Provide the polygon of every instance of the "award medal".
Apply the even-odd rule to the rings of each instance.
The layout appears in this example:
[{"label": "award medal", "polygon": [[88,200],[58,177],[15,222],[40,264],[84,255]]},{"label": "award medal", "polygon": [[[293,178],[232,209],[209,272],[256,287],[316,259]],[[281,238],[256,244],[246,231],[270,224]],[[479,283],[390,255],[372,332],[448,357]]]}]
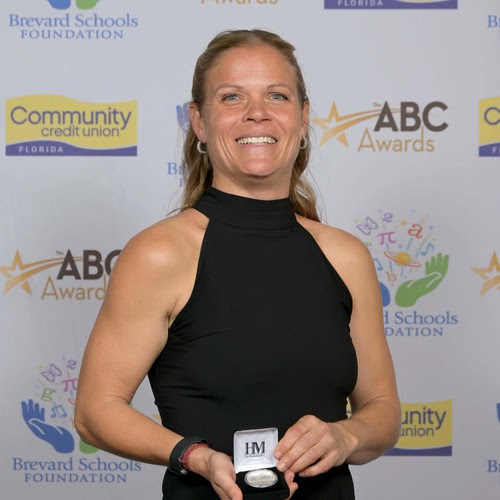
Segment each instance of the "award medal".
[{"label": "award medal", "polygon": [[276,473],[271,470],[267,469],[258,469],[247,472],[244,478],[245,483],[252,487],[259,488],[266,488],[274,485],[278,481],[278,477]]}]

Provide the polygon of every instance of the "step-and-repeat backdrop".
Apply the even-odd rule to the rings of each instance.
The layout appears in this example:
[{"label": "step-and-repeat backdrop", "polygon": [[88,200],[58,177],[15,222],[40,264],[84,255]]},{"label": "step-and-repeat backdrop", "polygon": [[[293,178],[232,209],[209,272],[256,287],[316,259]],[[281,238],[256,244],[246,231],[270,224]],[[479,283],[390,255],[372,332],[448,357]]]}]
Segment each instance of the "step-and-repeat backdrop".
[{"label": "step-and-repeat backdrop", "polygon": [[[83,349],[107,288],[110,270],[129,237],[178,208],[181,193],[180,150],[188,119],[187,111],[193,64],[210,39],[223,29],[260,27],[279,33],[294,44],[305,75],[312,106],[311,125],[314,149],[309,178],[318,192],[323,220],[357,235],[372,252],[383,297],[386,335],[394,358],[402,404],[402,434],[394,450],[369,465],[352,468],[359,499],[391,500],[500,498],[500,344],[498,317],[500,281],[499,242],[500,128],[500,4],[495,0],[186,0],[163,2],[124,0],[3,0],[0,4],[1,137],[5,139],[0,162],[0,274],[2,419],[0,475],[2,499],[160,498],[162,468],[119,458],[82,443],[73,426],[74,406]],[[158,417],[148,385],[142,384],[133,405],[154,419]]]}]

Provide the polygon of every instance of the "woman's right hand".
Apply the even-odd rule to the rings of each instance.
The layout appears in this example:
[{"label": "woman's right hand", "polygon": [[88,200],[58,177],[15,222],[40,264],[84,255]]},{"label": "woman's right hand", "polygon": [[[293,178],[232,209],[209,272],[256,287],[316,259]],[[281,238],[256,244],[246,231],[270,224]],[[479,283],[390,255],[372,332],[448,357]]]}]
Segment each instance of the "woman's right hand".
[{"label": "woman's right hand", "polygon": [[[219,497],[223,500],[243,500],[243,495],[236,483],[236,475],[233,464],[230,457],[223,453],[205,447],[196,448],[190,455],[188,465],[190,471],[200,474],[208,480]],[[293,482],[294,476],[293,472],[289,470],[285,472],[285,478],[290,490],[290,495],[288,498],[292,497],[298,487],[297,483]]]},{"label": "woman's right hand", "polygon": [[236,483],[236,475],[233,464],[230,457],[224,453],[218,452],[206,447],[201,447],[194,450],[189,456],[188,467],[190,471],[197,473],[201,475],[210,482],[214,490],[222,500],[243,500],[243,495]]}]

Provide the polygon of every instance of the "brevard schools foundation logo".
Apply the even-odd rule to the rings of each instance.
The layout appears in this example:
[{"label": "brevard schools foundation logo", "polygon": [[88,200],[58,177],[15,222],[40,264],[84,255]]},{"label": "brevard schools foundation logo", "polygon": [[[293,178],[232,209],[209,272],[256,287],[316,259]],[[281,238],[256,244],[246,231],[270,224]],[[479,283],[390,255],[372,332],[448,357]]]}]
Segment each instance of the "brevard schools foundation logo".
[{"label": "brevard schools foundation logo", "polygon": [[[181,136],[183,142],[186,137],[190,124],[189,110],[189,106],[190,102],[189,101],[180,105],[176,105],[176,110],[178,129]],[[167,166],[167,175],[172,176],[177,179],[178,186],[182,187],[184,182],[182,170],[182,165],[174,161],[167,161],[166,168]]]},{"label": "brevard schools foundation logo", "polygon": [[[30,295],[34,294],[30,284],[32,280],[36,294],[41,300],[75,301],[103,300],[107,289],[109,277],[113,265],[121,250],[115,250],[106,254],[96,250],[83,250],[83,256],[74,256],[70,249],[65,252],[57,252],[60,256],[52,258],[28,262],[24,262],[18,249],[10,265],[0,266],[0,274],[4,279],[3,294],[12,293],[26,293]],[[47,278],[44,271],[54,268]]]},{"label": "brevard schools foundation logo", "polygon": [[324,0],[324,9],[457,9],[458,0]]},{"label": "brevard schools foundation logo", "polygon": [[31,95],[6,99],[6,156],[137,156],[137,100],[108,103],[90,103],[56,95]]},{"label": "brevard schools foundation logo", "polygon": [[[12,471],[19,475],[25,483],[74,483],[85,484],[94,483],[115,484],[126,483],[132,473],[141,471],[142,465],[136,461],[117,458],[108,459],[109,455],[82,441],[78,436],[74,428],[74,410],[79,371],[79,363],[75,360],[64,356],[37,367],[35,388],[33,396],[22,401],[19,410],[22,416],[20,421],[26,435],[36,438],[37,444],[33,443],[32,449],[36,449],[36,459],[24,456],[12,456]],[[39,450],[47,454],[40,460]]]},{"label": "brevard schools foundation logo", "polygon": [[[103,15],[95,10],[99,10],[100,0],[76,0],[72,8],[72,0],[32,0],[31,5],[38,4],[35,16],[32,11],[26,11],[26,2],[17,2],[16,7],[23,12],[11,12],[8,16],[8,27],[24,40],[120,40],[125,38],[129,31],[138,27],[139,23],[138,18],[129,13],[121,13],[116,16]],[[39,16],[40,10],[44,5],[47,10]],[[118,9],[121,2],[117,1],[115,4]]]},{"label": "brevard schools foundation logo", "polygon": [[[444,102],[437,101],[421,104],[411,101],[402,101],[398,107],[391,107],[387,100],[383,104],[374,103],[372,109],[341,114],[334,101],[327,117],[313,120],[315,124],[323,130],[320,141],[320,146],[334,139],[349,149],[354,142],[356,152],[431,153],[436,150],[436,135],[447,129],[448,124],[442,116],[448,107]],[[370,124],[362,127],[366,122]]]},{"label": "brevard schools foundation logo", "polygon": [[401,403],[402,421],[400,438],[395,447],[384,454],[391,456],[452,456],[452,400],[443,401],[418,403]]},{"label": "brevard schools foundation logo", "polygon": [[390,211],[379,211],[379,214],[371,214],[355,220],[356,226],[356,234],[365,244],[371,252],[378,275],[384,309],[384,321],[386,337],[442,337],[449,327],[458,324],[458,315],[447,309],[434,311],[430,309],[435,300],[426,300],[429,294],[434,294],[448,273],[449,256],[439,251],[438,243],[434,235],[434,226],[430,224],[428,215],[420,216],[413,211],[409,216],[400,217]]},{"label": "brevard schools foundation logo", "polygon": [[[487,465],[486,470],[489,475],[493,475],[497,477],[498,483],[500,486],[500,458],[492,458],[487,460]],[[496,410],[498,422],[500,425],[500,403],[496,403]]]},{"label": "brevard schools foundation logo", "polygon": [[479,157],[500,157],[500,97],[481,99],[479,105]]}]

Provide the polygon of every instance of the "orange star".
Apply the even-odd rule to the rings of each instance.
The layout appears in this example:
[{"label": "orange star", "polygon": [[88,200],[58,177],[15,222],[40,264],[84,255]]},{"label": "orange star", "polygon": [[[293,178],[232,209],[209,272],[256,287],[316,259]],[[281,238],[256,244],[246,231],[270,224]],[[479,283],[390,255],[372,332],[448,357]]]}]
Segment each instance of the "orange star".
[{"label": "orange star", "polygon": [[473,268],[472,271],[482,277],[484,281],[480,294],[481,296],[491,289],[495,287],[500,288],[500,264],[497,257],[496,252],[494,251],[490,260],[489,267],[485,268]]},{"label": "orange star", "polygon": [[[321,127],[325,131],[322,136],[320,142],[320,146],[329,140],[335,138],[345,146],[349,148],[345,132],[346,130],[359,123],[369,119],[380,115],[381,110],[375,110],[363,111],[340,116],[335,102],[333,101],[328,118],[314,119],[315,124]],[[391,112],[400,112],[400,109],[391,109]],[[333,127],[329,127],[330,123],[334,125]]]},{"label": "orange star", "polygon": [[19,284],[24,291],[31,295],[32,295],[31,289],[28,281],[28,278],[37,273],[48,268],[61,264],[65,260],[62,258],[56,258],[33,262],[28,264],[24,264],[20,255],[19,250],[16,250],[16,253],[10,266],[0,266],[0,271],[5,277],[9,278],[4,288],[4,294],[11,290],[14,287]]}]

